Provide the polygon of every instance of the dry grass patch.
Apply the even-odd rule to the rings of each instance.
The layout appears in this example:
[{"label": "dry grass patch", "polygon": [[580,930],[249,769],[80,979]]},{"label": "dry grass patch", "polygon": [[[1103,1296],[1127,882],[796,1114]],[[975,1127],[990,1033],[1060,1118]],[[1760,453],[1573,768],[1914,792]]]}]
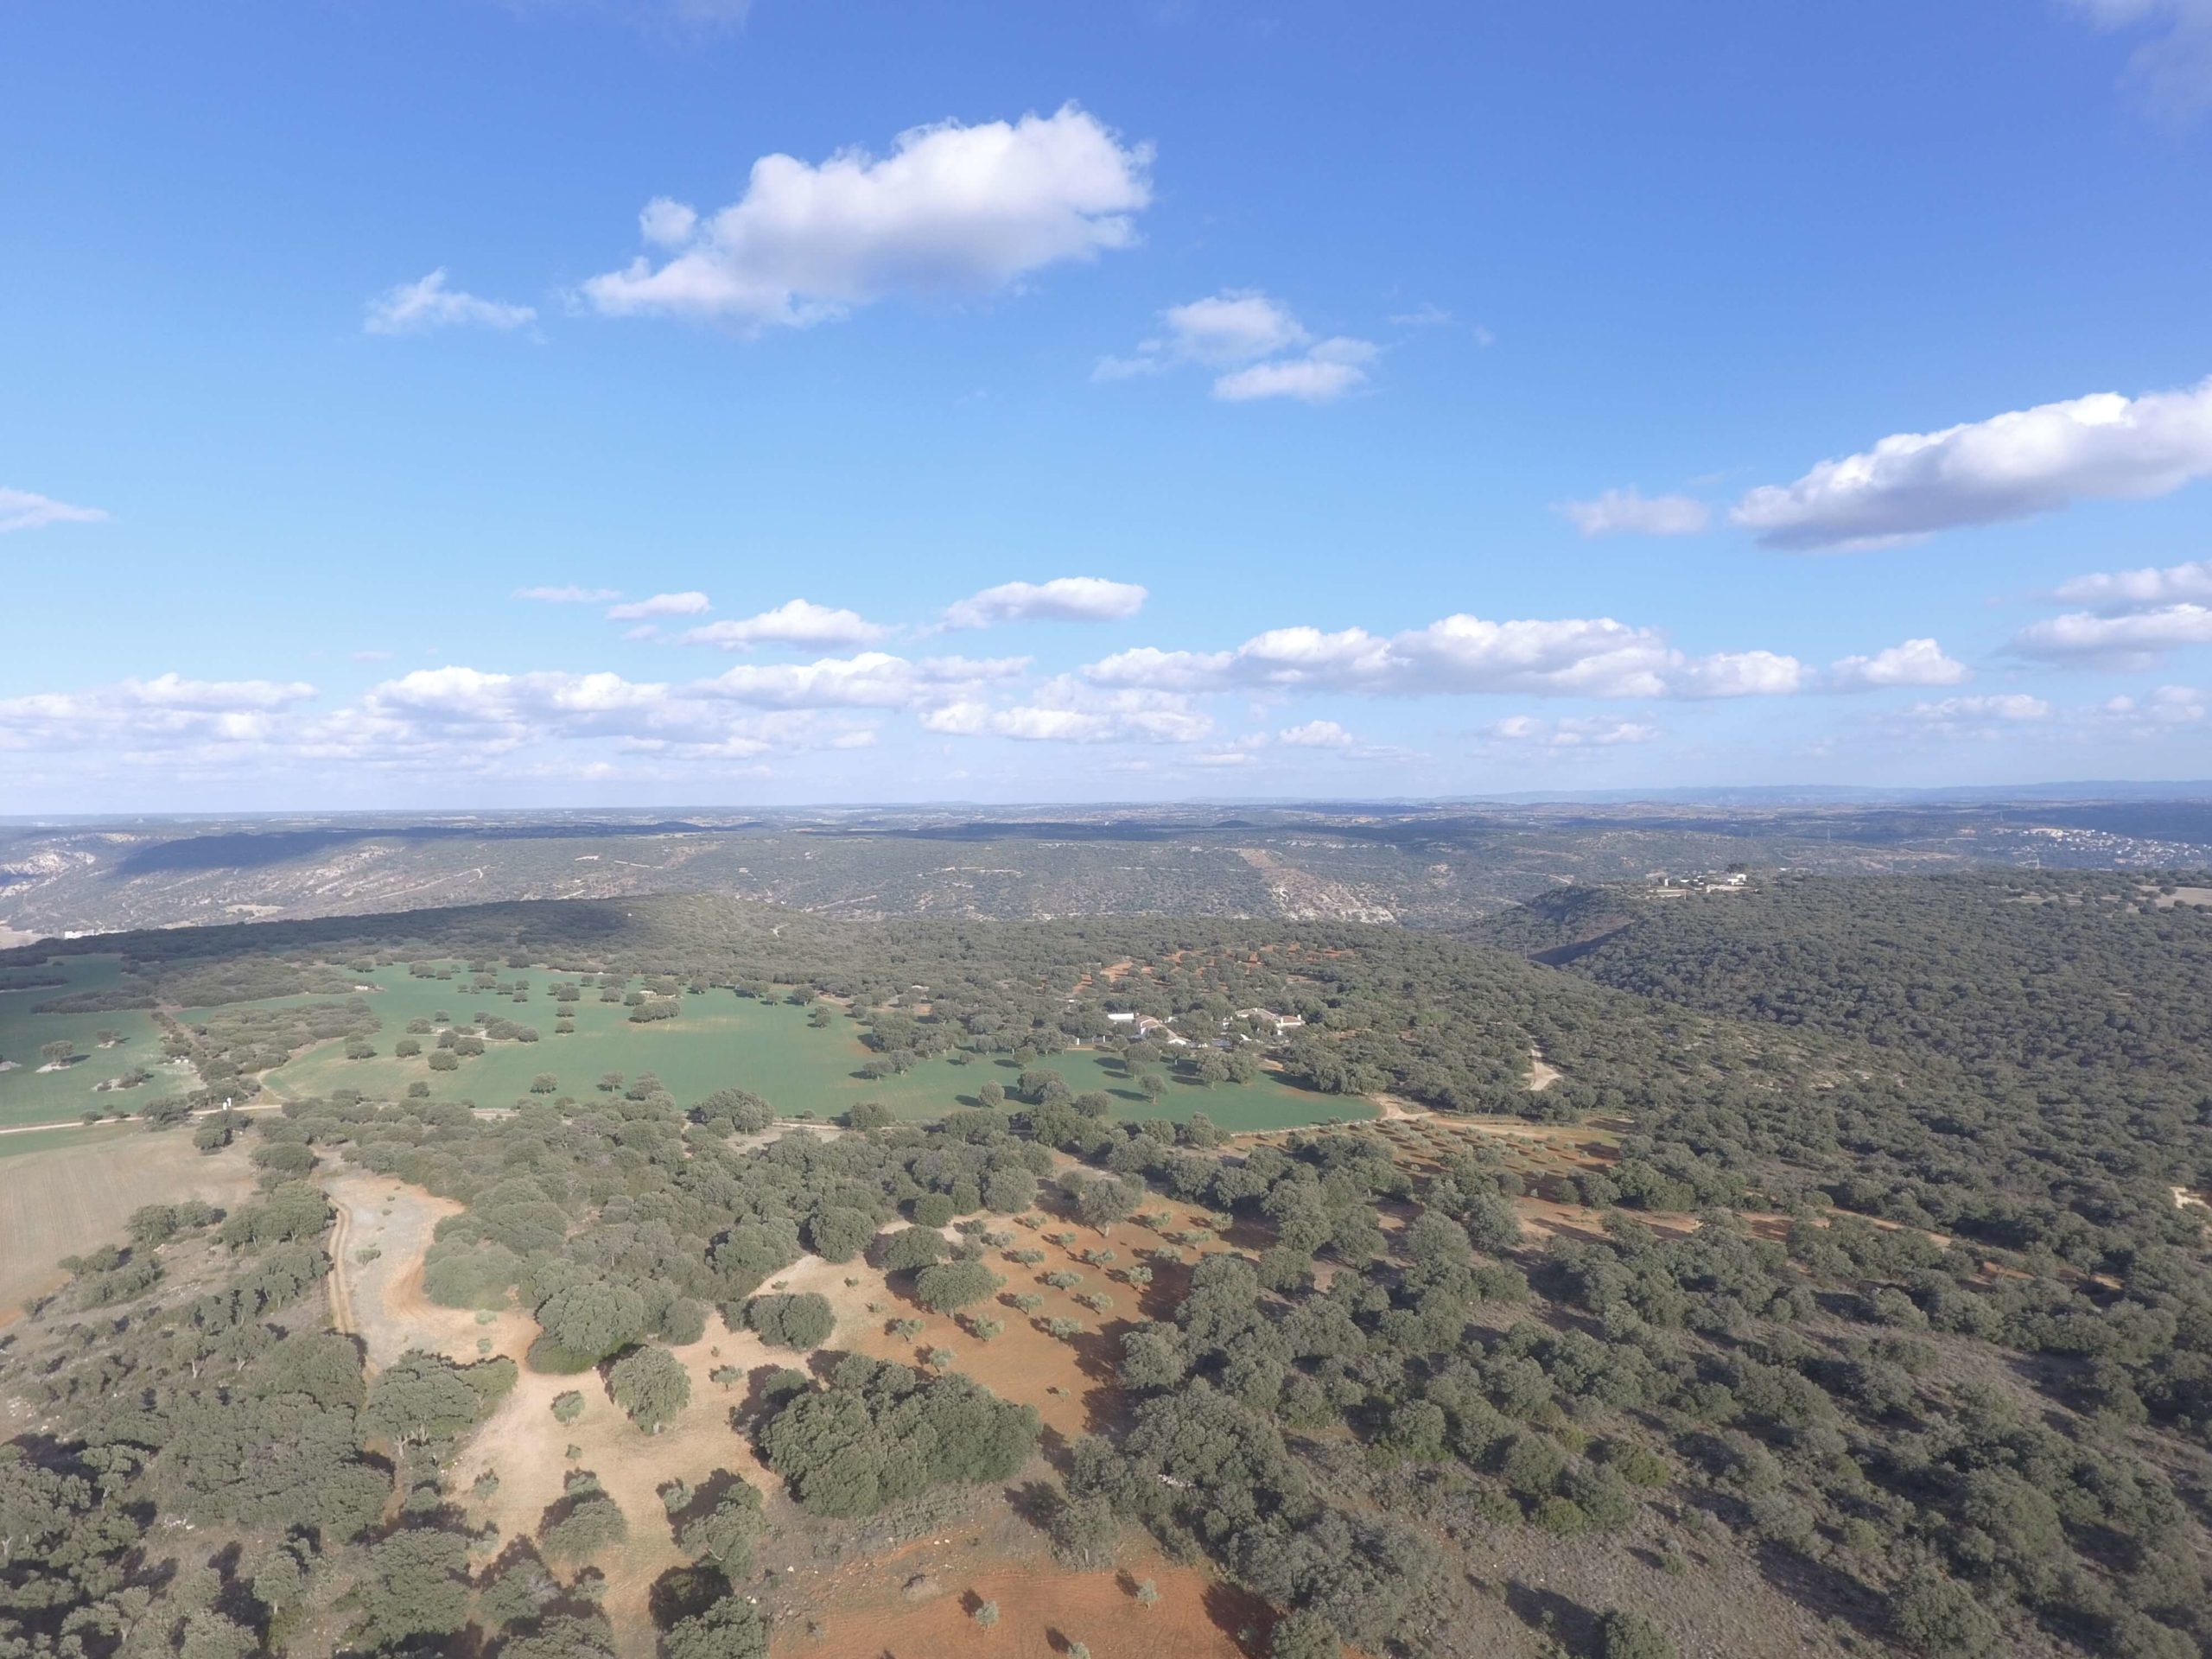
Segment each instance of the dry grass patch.
[{"label": "dry grass patch", "polygon": [[227,1210],[252,1192],[254,1173],[240,1147],[209,1155],[194,1148],[188,1129],[155,1134],[137,1129],[89,1132],[72,1142],[0,1160],[0,1327],[19,1319],[26,1305],[60,1287],[69,1277],[55,1262],[105,1243],[121,1243],[124,1220],[141,1205],[197,1198]]}]

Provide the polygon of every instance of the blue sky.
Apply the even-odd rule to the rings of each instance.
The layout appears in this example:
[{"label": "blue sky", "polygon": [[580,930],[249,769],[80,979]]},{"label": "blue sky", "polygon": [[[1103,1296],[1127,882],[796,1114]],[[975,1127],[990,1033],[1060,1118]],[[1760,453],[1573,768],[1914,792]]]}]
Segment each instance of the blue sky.
[{"label": "blue sky", "polygon": [[1821,781],[1906,785],[2212,773],[2212,0],[1531,5],[832,3],[828,0],[239,0],[215,8],[29,0],[0,12],[0,811],[1332,796]]}]

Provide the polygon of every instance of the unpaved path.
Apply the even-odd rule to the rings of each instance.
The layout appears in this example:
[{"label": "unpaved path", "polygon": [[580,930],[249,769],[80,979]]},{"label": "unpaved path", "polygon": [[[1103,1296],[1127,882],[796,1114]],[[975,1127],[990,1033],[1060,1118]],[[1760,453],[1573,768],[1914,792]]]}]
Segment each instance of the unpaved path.
[{"label": "unpaved path", "polygon": [[[89,1123],[79,1117],[62,1121],[0,1128],[0,1135],[22,1134],[66,1129],[79,1129],[105,1127],[113,1128],[128,1120],[99,1120]],[[282,1109],[283,1101],[273,1101],[256,1104],[227,1108],[212,1108],[190,1114],[194,1118],[218,1115],[226,1109],[240,1114]]]},{"label": "unpaved path", "polygon": [[333,1328],[338,1334],[349,1336],[356,1333],[348,1274],[347,1243],[351,1222],[350,1211],[343,1205],[334,1205],[334,1218],[327,1249],[333,1265],[327,1284],[330,1317]]}]

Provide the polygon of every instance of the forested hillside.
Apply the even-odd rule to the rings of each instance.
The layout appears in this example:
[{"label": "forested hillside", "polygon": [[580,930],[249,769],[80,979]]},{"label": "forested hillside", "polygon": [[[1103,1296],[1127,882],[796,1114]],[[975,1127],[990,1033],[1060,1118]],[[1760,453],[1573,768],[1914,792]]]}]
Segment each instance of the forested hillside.
[{"label": "forested hillside", "polygon": [[1505,951],[1384,926],[1214,918],[1116,918],[1049,923],[845,922],[728,899],[667,897],[614,904],[576,901],[482,906],[374,917],[112,935],[0,955],[26,971],[56,954],[121,954],[124,976],[99,1007],[207,1006],[288,994],[344,995],[350,969],[459,957],[473,966],[455,994],[493,992],[508,966],[542,963],[560,974],[645,980],[670,996],[781,995],[796,986],[842,1004],[893,1066],[931,1053],[1006,1054],[1125,1037],[1108,1015],[1133,1013],[1167,1022],[1141,1064],[1174,1057],[1160,1046],[1170,1033],[1213,1037],[1224,1020],[1257,1007],[1306,1023],[1268,1036],[1287,1073],[1328,1093],[1393,1090],[1425,1104],[1460,1110],[1528,1109],[1531,1051],[1540,1051],[1567,1076],[1538,1103],[1554,1116],[1694,1096],[1724,1075],[1801,1073],[1842,1051],[1816,1038],[1682,1015],[1678,1010],[1561,978]]},{"label": "forested hillside", "polygon": [[[1785,880],[1712,896],[1569,895],[1511,924],[1523,950],[1590,945],[1558,968],[1493,946],[1373,928],[1245,923],[846,924],[728,903],[527,906],[86,942],[127,956],[126,995],[168,1003],[177,985],[318,993],[346,965],[473,957],[455,1001],[523,970],[656,982],[638,1003],[794,997],[858,1028],[887,1068],[949,1050],[979,1069],[978,1107],[915,1125],[867,1113],[777,1136],[772,1103],[737,1087],[679,1100],[648,1076],[480,1107],[340,1092],[213,1124],[251,1146],[264,1191],[232,1214],[152,1210],[5,1344],[0,1381],[14,1448],[0,1471],[0,1653],[434,1652],[515,1659],[658,1651],[674,1659],[807,1652],[836,1623],[805,1575],[963,1526],[1076,1574],[1154,1558],[1195,1566],[1241,1595],[1233,1637],[1245,1653],[1657,1659],[1701,1653],[2193,1656],[2212,1645],[2212,1293],[2200,1195],[2212,1182],[2212,1063],[2200,1054],[2207,918],[2133,881],[2069,876],[1860,882]],[[325,1184],[346,1171],[385,1176],[448,1205],[416,1268],[429,1303],[527,1339],[496,1351],[490,1336],[377,1365],[323,1325]],[[1245,1052],[1325,1089],[1389,1091],[1398,1114],[1377,1124],[1237,1139],[1075,1096],[1039,1056],[1104,1045],[1128,1074]],[[576,1452],[556,1502],[514,1518],[477,1440],[518,1433],[512,1400],[560,1389],[525,1426],[554,1436],[588,1410],[706,1449],[656,1513],[623,1508]],[[1108,1018],[1139,1009],[1203,1039],[1179,1056]],[[1084,1390],[1085,1414],[1043,1429],[1045,1365]],[[628,1563],[645,1545],[683,1558],[633,1602]],[[987,1646],[998,1603],[977,1601],[974,1641]],[[1565,1077],[1539,1091],[1530,1049]]]}]

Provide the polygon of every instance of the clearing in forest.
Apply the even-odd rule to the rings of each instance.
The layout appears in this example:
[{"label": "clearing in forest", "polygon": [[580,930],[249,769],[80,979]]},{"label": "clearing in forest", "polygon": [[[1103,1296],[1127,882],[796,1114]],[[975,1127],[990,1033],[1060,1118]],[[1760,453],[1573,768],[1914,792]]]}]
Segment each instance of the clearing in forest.
[{"label": "clearing in forest", "polygon": [[238,1148],[208,1155],[194,1149],[188,1129],[152,1134],[137,1128],[70,1131],[0,1139],[42,1142],[35,1150],[0,1159],[0,1327],[14,1321],[29,1302],[60,1287],[69,1276],[55,1265],[60,1259],[119,1240],[128,1216],[141,1205],[197,1198],[227,1209],[252,1192],[254,1173]]},{"label": "clearing in forest", "polygon": [[[524,1000],[470,990],[464,969],[449,980],[416,978],[403,965],[360,975],[364,998],[382,1021],[369,1058],[348,1060],[343,1039],[308,1050],[265,1079],[276,1094],[291,1099],[350,1087],[373,1096],[401,1096],[411,1083],[427,1084],[431,1098],[503,1106],[527,1095],[539,1076],[554,1077],[559,1092],[587,1098],[604,1075],[653,1073],[677,1100],[689,1103],[725,1087],[748,1089],[788,1116],[835,1116],[867,1100],[880,1103],[899,1117],[919,1121],[977,1103],[976,1091],[987,1082],[1009,1090],[1021,1068],[1004,1055],[958,1065],[944,1055],[925,1059],[900,1075],[871,1080],[861,1072],[873,1054],[841,1009],[822,1027],[812,1025],[807,1007],[741,997],[726,988],[683,995],[676,1018],[634,1023],[623,1003],[601,1001],[595,986],[574,1002],[555,1003],[547,987],[565,977],[545,969],[507,970],[503,983],[526,985]],[[1155,1108],[1115,1062],[1091,1050],[1044,1056],[1033,1065],[1061,1072],[1075,1094],[1104,1090],[1124,1117],[1184,1120],[1202,1113],[1231,1131],[1285,1128],[1372,1116],[1366,1101],[1300,1089],[1272,1071],[1249,1084],[1207,1087],[1176,1077]],[[537,1041],[495,1040],[449,1071],[430,1069],[435,1034],[413,1033],[422,1054],[402,1058],[394,1052],[414,1020],[435,1021],[440,1013],[466,1023],[480,1014],[537,1032]],[[570,1010],[575,1031],[556,1034],[556,1009]],[[273,998],[257,1007],[331,999]],[[225,1011],[190,1010],[187,1021]]]}]

